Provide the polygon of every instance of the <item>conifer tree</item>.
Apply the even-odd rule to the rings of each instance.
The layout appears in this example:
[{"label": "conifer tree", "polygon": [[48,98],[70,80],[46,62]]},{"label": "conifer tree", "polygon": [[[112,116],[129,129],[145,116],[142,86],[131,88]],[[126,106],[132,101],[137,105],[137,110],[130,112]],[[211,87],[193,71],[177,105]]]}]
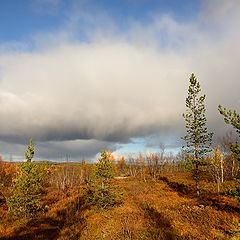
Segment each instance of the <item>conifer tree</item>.
[{"label": "conifer tree", "polygon": [[[220,113],[220,114],[224,116],[224,120],[226,124],[231,124],[232,126],[236,131],[239,135],[240,137],[240,114],[237,113],[235,109],[234,111],[228,110],[227,112],[226,108],[222,108],[221,104],[220,106],[219,104],[218,109]],[[234,145],[233,142],[230,146],[231,151],[235,154],[238,160],[240,161],[240,147],[238,143],[236,142]]]},{"label": "conifer tree", "polygon": [[96,165],[95,178],[101,183],[101,187],[104,188],[107,183],[109,183],[110,180],[114,178],[113,166],[111,162],[108,154],[105,150],[104,147],[103,150],[101,152],[101,158],[99,158],[97,163]]},{"label": "conifer tree", "polygon": [[33,160],[34,154],[34,148],[33,143],[31,138],[30,140],[30,144],[26,147],[28,148],[25,154],[25,159],[26,157],[27,162],[31,162],[32,158]]},{"label": "conifer tree", "polygon": [[96,167],[94,176],[94,180],[93,182],[89,184],[88,188],[86,188],[86,195],[88,199],[89,203],[103,209],[111,207],[115,205],[116,204],[121,202],[123,193],[119,192],[117,189],[117,187],[112,184],[110,180],[114,178],[113,166],[109,155],[105,150],[104,147],[101,152],[101,156],[98,160]]},{"label": "conifer tree", "polygon": [[[237,113],[235,109],[234,111],[228,110],[227,112],[227,109],[222,107],[220,104],[218,107],[220,114],[224,116],[224,120],[226,124],[231,124],[232,126],[240,136],[240,114]],[[236,198],[240,203],[240,178],[236,178],[235,180],[237,185],[234,187],[228,187],[228,194]],[[238,161],[240,161],[240,147],[238,142],[234,143],[232,143],[230,144],[230,148],[233,154]]]},{"label": "conifer tree", "polygon": [[34,156],[34,147],[31,139],[30,144],[27,151],[25,155],[26,159],[26,162],[20,163],[19,168],[18,174],[14,180],[13,190],[13,194],[8,198],[7,203],[9,209],[9,213],[15,215],[22,216],[26,217],[35,215],[40,209],[41,182],[44,172],[45,174],[45,169],[40,165],[35,162],[31,162]]},{"label": "conifer tree", "polygon": [[199,197],[200,192],[199,183],[199,166],[207,164],[204,160],[205,155],[210,151],[209,149],[212,142],[213,133],[208,133],[206,125],[207,120],[205,114],[206,109],[204,103],[206,95],[199,96],[200,90],[201,92],[200,84],[197,80],[193,73],[191,75],[190,80],[190,84],[188,90],[188,95],[186,99],[186,108],[187,108],[186,112],[183,116],[186,122],[186,126],[187,134],[182,138],[186,143],[186,147],[185,149],[186,153],[190,154],[191,158],[194,168],[194,174],[196,185],[196,192]]}]

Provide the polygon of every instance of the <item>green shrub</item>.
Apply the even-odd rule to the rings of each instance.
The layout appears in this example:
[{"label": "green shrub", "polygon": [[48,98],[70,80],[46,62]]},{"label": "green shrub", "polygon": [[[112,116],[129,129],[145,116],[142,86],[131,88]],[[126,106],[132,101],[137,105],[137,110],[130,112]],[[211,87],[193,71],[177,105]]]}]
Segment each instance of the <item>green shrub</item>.
[{"label": "green shrub", "polygon": [[226,194],[229,196],[231,196],[235,198],[240,202],[240,179],[235,178],[235,180],[234,178],[235,182],[232,186],[228,186],[226,190]]},{"label": "green shrub", "polygon": [[94,185],[90,185],[86,190],[86,195],[90,204],[97,206],[99,208],[105,209],[111,207],[115,206],[117,204],[121,203],[123,193],[117,192],[116,191],[117,187],[113,186],[106,186],[103,188],[100,186]]}]

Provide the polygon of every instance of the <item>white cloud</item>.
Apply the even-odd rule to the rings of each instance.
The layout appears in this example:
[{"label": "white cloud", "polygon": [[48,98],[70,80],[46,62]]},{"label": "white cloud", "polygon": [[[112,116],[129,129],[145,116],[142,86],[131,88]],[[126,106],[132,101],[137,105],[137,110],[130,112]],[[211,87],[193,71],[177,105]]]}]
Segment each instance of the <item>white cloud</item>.
[{"label": "white cloud", "polygon": [[[0,100],[1,104],[0,113],[0,140],[11,142],[22,142],[31,137],[42,146],[43,155],[48,157],[59,151],[60,146],[67,151],[71,149],[70,144],[80,149],[90,140],[96,147],[89,151],[93,155],[108,141],[110,145],[120,142],[126,142],[133,137],[142,137],[154,134],[163,141],[167,138],[176,138],[184,133],[184,122],[181,115],[185,108],[185,98],[187,94],[188,78],[192,72],[196,73],[204,93],[208,93],[206,102],[210,128],[223,133],[224,124],[217,111],[217,104],[227,105],[233,108],[239,108],[239,91],[240,83],[239,79],[240,71],[238,65],[240,58],[240,51],[238,45],[240,31],[237,27],[236,19],[240,20],[238,5],[235,1],[234,17],[228,15],[232,6],[227,4],[225,8],[212,8],[209,1],[205,1],[208,5],[200,15],[199,21],[185,24],[177,22],[168,16],[155,18],[150,25],[144,26],[135,22],[127,33],[116,33],[112,32],[105,35],[105,31],[101,28],[91,33],[91,40],[87,43],[69,41],[65,29],[58,42],[51,45],[51,38],[47,38],[39,50],[34,52],[23,51],[19,53],[5,52],[0,55]],[[219,24],[217,31],[210,31],[208,25],[202,22],[202,16],[217,19],[224,15],[226,25]],[[76,156],[81,153],[72,149]],[[49,47],[44,47],[48,39]],[[223,35],[226,30],[229,35]],[[80,141],[76,146],[74,141]]]},{"label": "white cloud", "polygon": [[203,0],[201,1],[203,10],[200,14],[200,19],[208,23],[214,23],[218,25],[221,25],[222,23],[231,21],[235,18],[238,18],[238,14],[240,9],[240,2],[237,0]]},{"label": "white cloud", "polygon": [[[188,73],[187,64],[183,62],[180,56],[171,56],[171,61],[166,54],[161,56],[149,50],[139,49],[129,43],[95,44],[64,45],[46,52],[5,56],[1,56],[0,63],[2,67],[0,90],[5,92],[1,100],[9,103],[6,92],[19,101],[10,101],[11,108],[22,115],[17,118],[12,117],[10,122],[8,113],[0,120],[3,124],[2,132],[11,132],[11,125],[16,125],[13,132],[20,131],[25,132],[38,139],[56,138],[63,140],[67,139],[88,138],[111,140],[126,140],[130,137],[152,133],[159,127],[169,125],[168,117],[175,115],[176,107],[175,99],[170,96],[167,101],[166,93],[171,93],[177,98],[183,97],[179,90],[187,76],[181,69],[185,68]],[[173,78],[180,79],[174,83],[175,87],[168,81]],[[159,94],[163,88],[166,94]],[[176,70],[172,71],[173,65]]]}]

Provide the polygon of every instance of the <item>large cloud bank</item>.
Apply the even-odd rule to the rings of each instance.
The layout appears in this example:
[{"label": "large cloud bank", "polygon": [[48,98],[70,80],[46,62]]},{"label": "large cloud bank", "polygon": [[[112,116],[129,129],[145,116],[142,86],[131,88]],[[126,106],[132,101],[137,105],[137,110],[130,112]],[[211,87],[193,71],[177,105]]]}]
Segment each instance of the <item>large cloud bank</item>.
[{"label": "large cloud bank", "polygon": [[[239,95],[240,83],[240,51],[239,44],[240,32],[238,24],[240,20],[240,3],[236,1],[206,1],[202,2],[202,9],[195,21],[187,23],[179,23],[167,15],[153,18],[152,23],[144,26],[136,22],[132,23],[131,28],[123,33],[110,32],[100,28],[89,32],[89,41],[85,42],[69,40],[68,36],[69,32],[65,29],[55,37],[47,35],[42,44],[38,42],[39,48],[32,51],[22,49],[18,51],[2,50],[0,57],[0,129],[1,152],[6,153],[22,154],[27,139],[32,138],[38,144],[40,156],[48,158],[57,158],[59,154],[70,153],[75,159],[94,156],[105,145],[117,151],[120,143],[128,143],[131,138],[155,136],[157,145],[158,140],[163,142],[167,139],[175,142],[184,132],[184,122],[180,114],[185,110],[184,102],[187,93],[188,79],[192,72],[196,73],[202,87],[203,93],[207,94],[207,114],[210,129],[220,134],[224,133],[222,120],[217,111],[217,104],[239,109],[240,99]],[[68,21],[67,26],[72,25]]]}]

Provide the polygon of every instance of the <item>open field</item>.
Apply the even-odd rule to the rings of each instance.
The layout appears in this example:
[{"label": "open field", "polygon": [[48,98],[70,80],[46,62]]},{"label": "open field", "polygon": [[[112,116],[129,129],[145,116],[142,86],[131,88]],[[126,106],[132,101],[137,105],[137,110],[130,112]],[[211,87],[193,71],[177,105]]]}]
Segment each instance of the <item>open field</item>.
[{"label": "open field", "polygon": [[20,219],[7,215],[7,205],[2,199],[0,209],[0,239],[101,239],[240,239],[238,234],[240,230],[238,223],[240,219],[239,212],[239,205],[237,200],[224,196],[218,196],[215,192],[216,187],[215,184],[201,181],[202,194],[200,198],[196,198],[194,190],[194,183],[190,173],[178,173],[176,174],[163,174],[159,176],[157,181],[155,182],[148,178],[144,181],[138,178],[132,177],[114,179],[113,182],[124,189],[125,194],[123,203],[113,208],[106,210],[101,210],[86,204],[86,199],[83,193],[83,186],[73,187],[64,192],[52,187],[45,188],[42,197],[42,204],[46,206],[45,211],[34,218],[24,218]]},{"label": "open field", "polygon": [[240,58],[240,0],[71,0],[0,0],[0,198],[0,240],[206,240],[240,240]]}]

